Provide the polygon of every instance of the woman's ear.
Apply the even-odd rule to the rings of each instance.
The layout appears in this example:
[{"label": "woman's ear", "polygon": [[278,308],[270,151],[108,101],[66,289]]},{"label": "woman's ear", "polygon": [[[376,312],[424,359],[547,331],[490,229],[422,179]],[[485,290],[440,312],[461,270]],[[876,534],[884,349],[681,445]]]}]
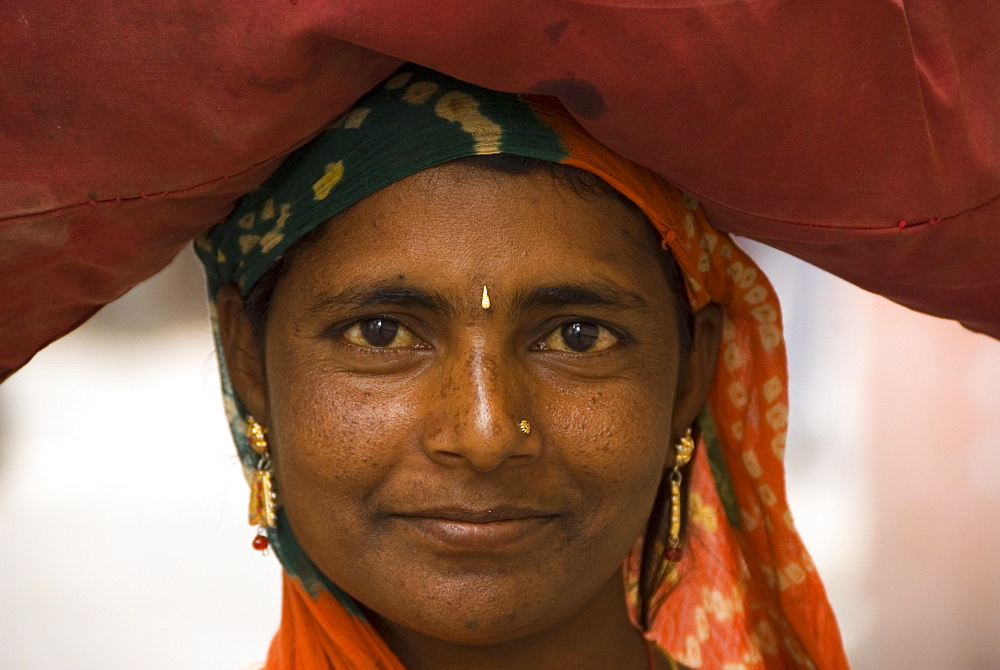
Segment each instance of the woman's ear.
[{"label": "woman's ear", "polygon": [[263,352],[259,346],[245,311],[243,298],[235,284],[227,284],[218,291],[216,298],[218,325],[227,368],[235,392],[249,412],[264,421],[267,413]]},{"label": "woman's ear", "polygon": [[692,425],[705,402],[714,377],[722,328],[723,310],[721,306],[711,302],[694,315],[693,345],[679,372],[679,380],[672,421],[673,430],[677,433],[673,438],[678,438],[688,426]]}]

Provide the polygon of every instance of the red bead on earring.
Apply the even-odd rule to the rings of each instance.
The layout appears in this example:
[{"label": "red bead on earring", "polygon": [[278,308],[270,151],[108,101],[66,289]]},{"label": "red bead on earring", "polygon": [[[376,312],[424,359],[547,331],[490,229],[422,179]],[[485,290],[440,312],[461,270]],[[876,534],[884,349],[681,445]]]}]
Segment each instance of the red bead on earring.
[{"label": "red bead on earring", "polygon": [[257,534],[252,541],[252,547],[256,550],[260,551],[264,551],[268,549],[269,545],[269,540],[265,534]]}]

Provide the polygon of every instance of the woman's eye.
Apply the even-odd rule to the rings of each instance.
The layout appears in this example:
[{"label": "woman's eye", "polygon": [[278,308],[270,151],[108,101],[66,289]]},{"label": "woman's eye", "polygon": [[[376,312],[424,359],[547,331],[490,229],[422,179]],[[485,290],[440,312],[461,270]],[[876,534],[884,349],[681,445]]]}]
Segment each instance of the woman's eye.
[{"label": "woman's eye", "polygon": [[366,348],[413,348],[420,345],[420,340],[408,329],[397,321],[383,318],[375,318],[361,321],[350,326],[342,335],[349,343]]},{"label": "woman's eye", "polygon": [[600,325],[588,322],[571,322],[562,325],[551,333],[541,344],[541,349],[582,353],[593,353],[605,350],[617,343],[619,339],[611,331]]}]

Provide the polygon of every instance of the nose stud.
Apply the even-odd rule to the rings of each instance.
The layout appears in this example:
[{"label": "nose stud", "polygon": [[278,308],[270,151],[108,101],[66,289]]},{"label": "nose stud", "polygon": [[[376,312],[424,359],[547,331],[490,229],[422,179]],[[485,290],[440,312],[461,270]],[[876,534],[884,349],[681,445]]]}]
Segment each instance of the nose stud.
[{"label": "nose stud", "polygon": [[529,435],[531,432],[531,427],[530,423],[526,420],[521,420],[518,425],[519,430],[525,435]]}]

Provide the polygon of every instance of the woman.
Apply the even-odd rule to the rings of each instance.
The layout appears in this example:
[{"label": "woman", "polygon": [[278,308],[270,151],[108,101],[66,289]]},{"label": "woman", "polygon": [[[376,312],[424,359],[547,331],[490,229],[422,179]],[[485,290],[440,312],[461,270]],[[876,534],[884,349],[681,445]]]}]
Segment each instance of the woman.
[{"label": "woman", "polygon": [[226,221],[196,244],[207,271],[230,426],[252,484],[251,513],[260,530],[254,547],[273,547],[285,569],[283,621],[268,654],[268,668],[584,668],[753,667],[845,667],[841,643],[818,578],[795,533],[784,500],[781,463],[787,409],[779,312],[770,287],[749,259],[706,223],[698,207],[670,186],[594,142],[554,101],[489,92],[410,65],[372,92],[316,140],[298,151]]}]

